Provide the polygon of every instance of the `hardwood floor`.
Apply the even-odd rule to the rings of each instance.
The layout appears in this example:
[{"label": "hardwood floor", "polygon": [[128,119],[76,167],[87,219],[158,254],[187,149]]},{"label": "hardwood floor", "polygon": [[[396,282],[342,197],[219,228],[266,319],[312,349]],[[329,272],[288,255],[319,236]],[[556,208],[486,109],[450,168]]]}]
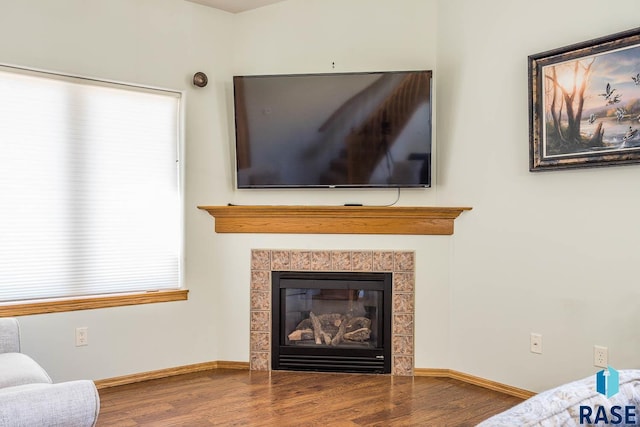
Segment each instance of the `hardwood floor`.
[{"label": "hardwood floor", "polygon": [[428,377],[399,377],[375,375],[291,372],[283,371],[263,372],[239,370],[217,369],[99,390],[102,405],[97,427],[174,426],[203,427],[208,426],[466,426],[471,426],[522,401],[517,398],[452,379]]}]

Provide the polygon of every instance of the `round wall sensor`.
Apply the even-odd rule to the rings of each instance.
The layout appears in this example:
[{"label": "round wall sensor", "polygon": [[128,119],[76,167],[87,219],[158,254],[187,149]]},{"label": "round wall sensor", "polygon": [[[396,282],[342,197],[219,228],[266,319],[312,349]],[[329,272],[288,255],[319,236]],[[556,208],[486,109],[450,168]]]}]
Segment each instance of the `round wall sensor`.
[{"label": "round wall sensor", "polygon": [[194,74],[193,79],[193,84],[198,87],[204,87],[208,84],[208,79],[205,73],[201,72],[198,72]]}]

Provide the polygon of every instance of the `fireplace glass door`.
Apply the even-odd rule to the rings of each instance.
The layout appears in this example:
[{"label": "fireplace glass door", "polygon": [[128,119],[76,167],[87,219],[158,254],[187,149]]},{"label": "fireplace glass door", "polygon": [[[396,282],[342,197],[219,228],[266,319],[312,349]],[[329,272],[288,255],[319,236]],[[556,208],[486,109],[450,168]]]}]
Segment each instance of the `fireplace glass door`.
[{"label": "fireplace glass door", "polygon": [[273,272],[273,318],[272,369],[283,369],[383,373],[390,371],[389,351],[390,327],[391,278],[389,273],[323,273]]}]

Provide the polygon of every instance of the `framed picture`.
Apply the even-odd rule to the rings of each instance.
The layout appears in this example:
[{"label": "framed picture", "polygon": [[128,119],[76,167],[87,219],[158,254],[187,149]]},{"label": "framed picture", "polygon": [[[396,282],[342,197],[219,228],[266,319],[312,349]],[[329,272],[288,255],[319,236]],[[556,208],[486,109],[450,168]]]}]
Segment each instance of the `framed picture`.
[{"label": "framed picture", "polygon": [[640,28],[529,56],[529,87],[530,171],[538,171],[627,164],[640,162]]}]

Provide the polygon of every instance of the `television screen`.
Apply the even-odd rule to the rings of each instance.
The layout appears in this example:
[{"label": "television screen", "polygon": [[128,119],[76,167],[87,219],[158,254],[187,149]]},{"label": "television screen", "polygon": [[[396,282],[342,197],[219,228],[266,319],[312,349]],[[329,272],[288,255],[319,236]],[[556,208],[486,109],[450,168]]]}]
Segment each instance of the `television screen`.
[{"label": "television screen", "polygon": [[383,72],[253,76],[233,76],[236,140],[237,188],[357,187],[431,187],[431,71]]}]

